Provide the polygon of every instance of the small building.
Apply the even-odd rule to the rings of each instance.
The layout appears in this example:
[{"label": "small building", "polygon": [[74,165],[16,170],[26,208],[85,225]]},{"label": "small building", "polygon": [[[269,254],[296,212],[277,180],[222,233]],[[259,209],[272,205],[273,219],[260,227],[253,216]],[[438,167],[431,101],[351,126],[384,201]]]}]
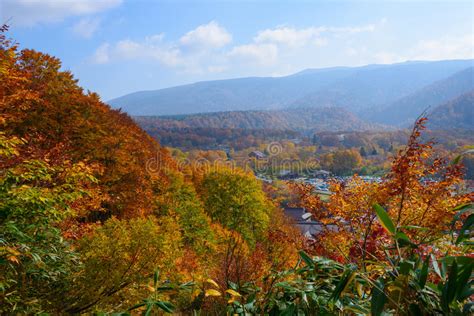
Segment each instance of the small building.
[{"label": "small building", "polygon": [[284,214],[291,219],[304,237],[310,239],[326,230],[337,231],[338,229],[336,225],[331,225],[325,226],[321,223],[312,219],[312,214],[306,211],[305,208],[298,208],[284,207]]},{"label": "small building", "polygon": [[322,179],[327,179],[331,176],[331,172],[324,170],[318,170],[312,173],[315,178]]},{"label": "small building", "polygon": [[305,208],[301,208],[297,207],[294,208],[290,207],[285,207],[284,210],[284,214],[288,217],[292,219],[293,221],[298,222],[303,221],[303,216],[306,212]]},{"label": "small building", "polygon": [[256,158],[258,160],[265,159],[266,157],[266,155],[260,151],[253,151],[249,153],[248,156],[252,158]]},{"label": "small building", "polygon": [[278,179],[283,180],[294,180],[300,177],[300,175],[298,173],[289,171],[285,171],[281,170],[279,174]]}]

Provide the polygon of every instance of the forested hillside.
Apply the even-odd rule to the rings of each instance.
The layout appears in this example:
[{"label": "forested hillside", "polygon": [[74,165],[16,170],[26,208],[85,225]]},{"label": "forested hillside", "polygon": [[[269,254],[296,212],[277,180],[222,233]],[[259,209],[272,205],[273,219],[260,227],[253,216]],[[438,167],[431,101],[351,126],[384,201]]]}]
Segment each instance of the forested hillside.
[{"label": "forested hillside", "polygon": [[[470,67],[455,74],[445,79],[438,81],[423,88],[414,93],[402,98],[391,104],[372,109],[364,115],[368,120],[402,127],[406,127],[424,111],[429,111],[437,106],[474,89],[474,68]],[[442,115],[447,113],[432,111],[431,118],[441,120],[446,119],[439,115]],[[474,107],[474,103],[470,106]]]},{"label": "forested hillside", "polygon": [[269,129],[303,131],[314,131],[363,130],[380,129],[384,128],[380,125],[366,123],[351,113],[341,108],[325,107],[319,108],[311,108],[265,111],[246,111],[226,112],[206,113],[191,115],[155,117],[151,116],[135,117],[135,119],[140,125],[146,129],[151,127],[172,128],[216,128],[239,129]]},{"label": "forested hillside", "polygon": [[389,104],[422,88],[435,82],[446,78],[473,65],[473,60],[454,60],[452,61],[422,62],[411,62],[389,65],[372,65],[352,68],[342,67],[323,69],[310,69],[290,76],[270,78],[244,78],[204,82],[152,91],[137,92],[108,101],[113,107],[122,109],[132,115],[163,115],[186,114],[206,112],[280,109],[291,107],[341,107],[353,112],[373,107]]},{"label": "forested hillside", "polygon": [[442,104],[434,108],[430,113],[430,127],[434,129],[445,129],[443,130],[455,129],[474,130],[474,90],[471,91],[456,98],[444,104]]},{"label": "forested hillside", "polygon": [[[0,272],[0,314],[33,314],[47,311],[53,314],[75,314],[99,310],[121,310],[135,304],[149,293],[148,278],[160,269],[161,279],[176,282],[210,277],[223,284],[237,272],[242,277],[256,277],[271,267],[286,267],[295,261],[297,236],[276,207],[265,195],[259,182],[244,170],[187,168],[183,174],[168,152],[136,125],[129,116],[104,104],[95,93],[84,93],[70,72],[60,70],[61,64],[57,58],[31,50],[21,50],[2,33],[0,37],[0,156]],[[239,262],[249,262],[245,273],[234,267],[237,254]],[[252,265],[253,256],[259,256],[259,266]],[[276,231],[287,238],[273,239]]]},{"label": "forested hillside", "polygon": [[[178,150],[164,148],[138,126],[126,113],[112,109],[94,93],[84,91],[70,72],[62,70],[60,59],[29,49],[20,50],[17,43],[7,37],[8,26],[1,26],[0,34],[0,315],[163,315],[354,315],[469,315],[473,314],[471,274],[474,268],[472,257],[473,208],[474,194],[466,189],[461,161],[469,154],[468,146],[452,160],[435,152],[431,141],[423,140],[427,118],[417,119],[411,131],[399,133],[396,138],[406,140],[406,145],[395,148],[385,141],[380,147],[394,153],[387,163],[387,173],[378,181],[365,181],[356,174],[345,182],[334,179],[329,186],[331,194],[323,199],[313,186],[300,182],[260,182],[250,168],[241,168],[222,155],[205,152],[193,159]],[[159,124],[186,128],[187,123],[221,126],[251,126],[265,133],[263,127],[282,123],[294,111],[231,114],[228,120],[216,115],[159,119]],[[339,119],[330,107],[323,113],[313,110],[299,110],[293,128],[328,129],[337,123],[339,128],[364,124],[347,114]],[[304,237],[295,222],[284,216],[282,204],[298,208],[319,227],[319,231]],[[327,153],[336,173],[351,158],[361,157],[358,151],[341,149],[339,153]],[[342,142],[368,141],[362,145],[377,145],[380,134],[368,139],[328,133],[328,139]],[[286,143],[289,148],[296,150],[295,143]],[[281,153],[278,145],[272,155]],[[306,152],[309,159],[315,150]]]}]

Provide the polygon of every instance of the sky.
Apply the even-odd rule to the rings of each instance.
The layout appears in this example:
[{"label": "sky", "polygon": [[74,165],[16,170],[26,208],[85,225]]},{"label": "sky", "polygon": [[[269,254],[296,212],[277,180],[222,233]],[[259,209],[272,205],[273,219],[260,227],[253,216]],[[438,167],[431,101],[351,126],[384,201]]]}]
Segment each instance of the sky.
[{"label": "sky", "polygon": [[474,1],[297,1],[271,1],[221,0],[193,1],[171,0],[164,1],[124,0],[0,0],[0,23],[10,24],[9,34],[24,48],[31,48],[56,56],[62,60],[64,70],[71,70],[84,88],[98,93],[104,101],[132,92],[158,89],[200,81],[253,76],[283,76],[309,68],[317,68],[401,62],[411,60],[474,59]]}]

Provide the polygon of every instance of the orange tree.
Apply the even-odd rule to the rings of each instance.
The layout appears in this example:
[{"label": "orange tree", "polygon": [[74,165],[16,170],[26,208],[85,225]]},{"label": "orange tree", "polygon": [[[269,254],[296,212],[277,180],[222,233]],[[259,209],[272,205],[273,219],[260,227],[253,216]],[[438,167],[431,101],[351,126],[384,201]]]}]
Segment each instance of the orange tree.
[{"label": "orange tree", "polygon": [[[284,239],[293,233],[283,222],[274,218],[273,208],[253,176],[244,172],[193,174],[193,182],[186,178],[168,152],[137,126],[129,116],[102,103],[97,94],[83,91],[70,72],[62,71],[60,61],[52,56],[31,50],[21,50],[5,36],[6,27],[0,28],[0,187],[0,243],[0,300],[7,310],[18,305],[18,312],[81,313],[99,308],[114,310],[124,302],[132,302],[142,295],[147,284],[145,277],[160,267],[163,279],[176,281],[189,278],[202,279],[218,270],[229,240],[239,245],[231,265],[241,272],[249,271],[252,279],[257,278],[252,268],[258,268],[258,276],[285,262],[288,253],[292,253],[292,248]],[[285,260],[272,260],[281,253]],[[271,218],[277,225],[270,225]],[[217,159],[219,155],[207,158]]]},{"label": "orange tree", "polygon": [[426,118],[421,118],[415,124],[406,147],[399,152],[392,162],[390,170],[380,183],[374,182],[368,183],[355,176],[346,183],[336,182],[331,183],[332,194],[329,201],[325,202],[315,195],[311,186],[303,184],[290,184],[294,192],[299,196],[301,205],[305,207],[326,226],[325,233],[316,236],[317,241],[313,250],[340,260],[349,259],[364,264],[367,258],[379,258],[383,256],[381,244],[388,236],[377,219],[372,206],[376,203],[382,205],[394,220],[396,227],[402,227],[405,231],[399,238],[410,238],[411,242],[418,244],[439,240],[438,246],[441,247],[444,236],[443,232],[449,230],[454,213],[455,207],[473,200],[473,195],[464,193],[460,190],[462,182],[462,166],[458,164],[451,164],[444,158],[434,156],[432,142],[422,143],[419,138],[425,127]]}]

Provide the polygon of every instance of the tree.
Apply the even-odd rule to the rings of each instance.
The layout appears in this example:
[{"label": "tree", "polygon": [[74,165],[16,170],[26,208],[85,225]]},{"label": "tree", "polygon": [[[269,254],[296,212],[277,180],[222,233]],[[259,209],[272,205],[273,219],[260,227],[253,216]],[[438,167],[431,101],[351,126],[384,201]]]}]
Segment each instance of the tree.
[{"label": "tree", "polygon": [[[11,313],[32,314],[48,310],[57,310],[62,293],[71,285],[69,277],[73,272],[75,267],[80,266],[79,255],[72,247],[70,241],[63,238],[60,227],[61,222],[76,215],[77,209],[73,208],[73,204],[80,205],[80,199],[87,195],[87,183],[95,181],[86,165],[82,163],[72,164],[68,161],[55,165],[43,160],[27,160],[10,167],[1,163],[0,181],[0,312],[7,314]],[[17,146],[24,142],[16,138],[7,138],[0,132],[0,161],[8,164],[9,160],[18,158]]]},{"label": "tree", "polygon": [[246,241],[255,246],[256,241],[263,236],[265,230],[268,226],[271,212],[273,207],[267,200],[263,192],[260,184],[253,175],[237,169],[231,169],[222,167],[211,171],[204,175],[202,181],[197,184],[198,191],[204,203],[204,209],[210,215],[212,219],[217,221],[227,228],[234,230],[240,233]]},{"label": "tree", "polygon": [[[112,277],[99,284],[100,278],[92,278],[81,287],[83,293],[73,296],[69,290],[77,288],[77,278],[95,269],[102,272],[101,277],[108,278],[110,271],[100,269],[107,266],[101,256],[109,249],[95,249],[96,261],[103,265],[92,267],[89,248],[78,246],[87,239],[90,246],[99,244],[87,237],[100,235],[101,224],[114,216],[120,217],[126,227],[130,218],[142,218],[154,211],[153,190],[157,187],[164,191],[169,183],[167,172],[178,169],[168,152],[138,127],[128,115],[111,109],[93,93],[85,93],[70,72],[60,70],[61,64],[57,58],[28,49],[19,51],[15,43],[5,37],[6,26],[0,30],[0,228],[0,308],[2,313],[37,313],[42,312],[63,313],[72,297],[94,297],[94,299],[76,302],[89,304],[120,287],[139,286],[132,282],[117,285]],[[169,239],[162,242],[160,248],[170,245],[176,246],[176,252],[169,251],[170,257],[159,254],[174,262],[174,255],[180,253],[182,246],[173,242],[174,238],[180,236],[180,228],[175,228],[172,233],[156,237]],[[112,258],[116,264],[135,260],[125,247]],[[159,221],[172,228],[173,216],[166,216]],[[148,257],[136,261],[159,263],[151,252]],[[102,285],[110,286],[104,293]],[[75,305],[71,310],[83,310]],[[117,237],[109,243],[121,241]],[[138,272],[131,280],[141,276]]]},{"label": "tree", "polygon": [[101,201],[90,208],[88,214],[79,214],[88,221],[105,220],[113,215],[128,218],[150,214],[152,210],[152,181],[167,182],[165,169],[177,169],[168,152],[159,146],[155,141],[136,125],[128,115],[112,109],[101,101],[97,94],[89,92],[85,93],[69,71],[61,71],[61,63],[59,59],[33,50],[26,49],[19,51],[17,46],[7,39],[3,28],[0,39],[0,113],[4,121],[2,128],[7,136],[14,136],[29,141],[17,148],[22,158],[40,159],[48,152],[56,151],[74,163],[81,161],[95,167],[94,176],[99,180]]},{"label": "tree", "polygon": [[338,150],[333,153],[333,159],[331,169],[332,172],[338,175],[343,175],[351,173],[355,168],[359,167],[362,161],[361,154],[356,150],[352,150],[346,149],[344,150]]},{"label": "tree", "polygon": [[[333,193],[329,202],[322,201],[312,191],[312,187],[302,184],[295,184],[295,191],[300,197],[301,203],[326,225],[337,225],[338,231],[328,229],[326,233],[317,237],[315,252],[332,257],[331,253],[338,252],[337,259],[349,258],[362,263],[367,256],[382,257],[384,239],[388,237],[377,220],[372,206],[376,203],[383,205],[394,222],[396,227],[416,227],[406,229],[404,234],[414,243],[420,244],[443,236],[445,231],[449,230],[456,206],[465,204],[472,200],[472,196],[455,190],[462,182],[462,169],[460,165],[449,164],[446,158],[433,158],[432,144],[420,142],[421,133],[425,128],[425,118],[416,122],[406,147],[398,153],[392,162],[390,171],[381,183],[367,183],[356,176],[347,183],[333,182],[329,188]],[[448,251],[457,252],[456,248]]]},{"label": "tree", "polygon": [[209,216],[204,210],[203,203],[200,201],[192,184],[186,182],[181,174],[175,171],[169,174],[170,181],[163,189],[158,184],[154,191],[156,208],[154,214],[158,217],[163,217],[170,216],[176,218],[179,225],[179,230],[183,237],[184,244],[188,246],[199,254],[204,259],[208,259],[209,253],[215,244],[216,240],[215,235],[211,228],[211,221]]},{"label": "tree", "polygon": [[466,179],[473,180],[474,180],[474,155],[473,153],[469,153],[471,154],[464,155],[462,159],[462,162],[463,164],[466,169]]},{"label": "tree", "polygon": [[111,219],[80,240],[77,245],[84,266],[74,277],[74,283],[70,290],[63,299],[63,311],[70,314],[82,313],[97,305],[105,309],[116,308],[124,303],[132,305],[148,292],[146,285],[153,271],[160,270],[163,275],[170,280],[179,281],[181,276],[176,265],[178,259],[181,255],[181,235],[177,223],[171,218],[158,219],[152,217],[127,220]]}]

